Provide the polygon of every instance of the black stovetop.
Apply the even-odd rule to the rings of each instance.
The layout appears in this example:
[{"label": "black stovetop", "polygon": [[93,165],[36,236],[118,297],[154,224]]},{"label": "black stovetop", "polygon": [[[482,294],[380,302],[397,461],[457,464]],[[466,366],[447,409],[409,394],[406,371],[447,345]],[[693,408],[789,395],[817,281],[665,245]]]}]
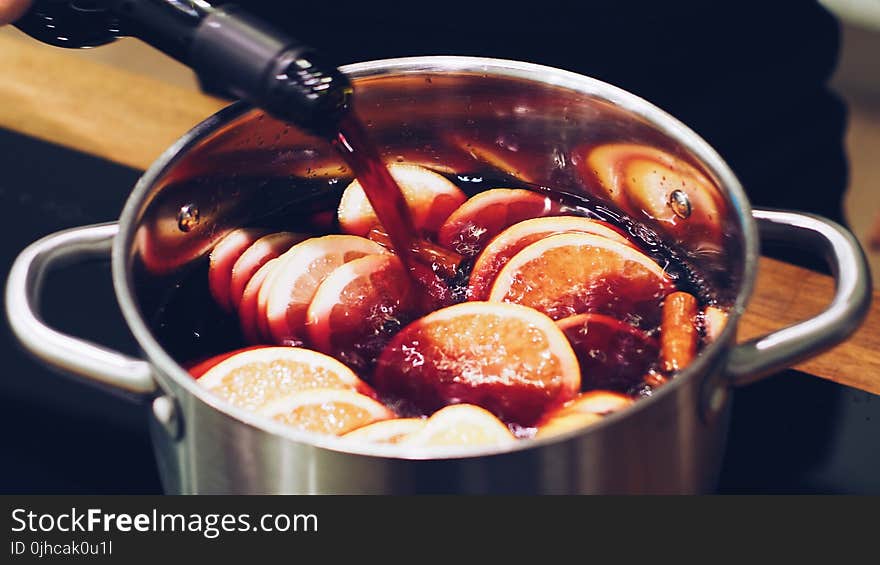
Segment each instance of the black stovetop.
[{"label": "black stovetop", "polygon": [[[3,370],[0,374],[0,429],[4,429],[2,463],[0,467],[0,492],[57,493],[151,493],[161,491],[147,429],[147,408],[55,374],[26,356],[15,344],[4,321],[0,348]],[[752,386],[737,395],[731,438],[719,492],[775,492],[880,493],[880,451],[872,447],[877,442],[880,407],[877,397],[791,371]],[[40,237],[60,229],[116,219],[127,195],[139,175],[138,171],[0,129],[0,221],[4,236],[0,242],[0,275],[4,281],[12,260],[23,247]],[[93,264],[69,268],[48,279],[44,302],[45,319],[56,327],[133,354],[137,349],[122,320],[114,300],[108,265]]]}]

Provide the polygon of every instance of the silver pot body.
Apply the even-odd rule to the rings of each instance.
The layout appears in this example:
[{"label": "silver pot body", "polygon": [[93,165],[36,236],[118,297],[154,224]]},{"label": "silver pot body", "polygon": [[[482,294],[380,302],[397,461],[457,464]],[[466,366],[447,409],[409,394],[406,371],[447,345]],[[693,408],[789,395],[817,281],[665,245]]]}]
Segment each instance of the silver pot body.
[{"label": "silver pot body", "polygon": [[[403,457],[380,446],[353,449],[332,439],[317,442],[283,426],[258,419],[203,390],[157,340],[149,322],[164,295],[178,277],[199,262],[227,231],[243,225],[255,225],[283,209],[308,206],[316,194],[296,189],[298,177],[313,184],[343,173],[333,148],[243,105],[235,105],[202,122],[173,146],[140,178],[118,223],[73,229],[49,236],[25,249],[12,268],[6,290],[7,315],[14,333],[27,349],[51,366],[138,396],[150,396],[152,435],[165,489],[170,493],[695,493],[711,489],[717,478],[727,430],[731,390],[834,345],[855,330],[868,309],[871,285],[863,254],[851,234],[836,224],[813,216],[777,211],[752,211],[735,176],[719,156],[693,132],[651,104],[605,83],[564,71],[517,62],[459,57],[430,57],[371,62],[344,67],[357,88],[357,110],[384,156],[474,175],[484,174],[565,189],[602,205],[602,197],[577,174],[583,144],[600,141],[647,143],[673,153],[701,169],[714,182],[721,205],[722,242],[678,235],[675,245],[702,261],[721,298],[733,306],[722,337],[704,349],[693,364],[649,398],[590,427],[552,440],[526,440],[506,450],[461,453],[441,459]],[[792,241],[828,256],[837,276],[837,293],[826,311],[815,318],[745,344],[734,345],[736,325],[751,292],[757,264],[759,227],[765,236]],[[42,324],[36,309],[44,272],[62,263],[110,255],[117,301],[144,354],[136,360],[60,333]],[[663,222],[636,213],[634,217],[663,236]],[[284,191],[260,179],[291,178]]]}]

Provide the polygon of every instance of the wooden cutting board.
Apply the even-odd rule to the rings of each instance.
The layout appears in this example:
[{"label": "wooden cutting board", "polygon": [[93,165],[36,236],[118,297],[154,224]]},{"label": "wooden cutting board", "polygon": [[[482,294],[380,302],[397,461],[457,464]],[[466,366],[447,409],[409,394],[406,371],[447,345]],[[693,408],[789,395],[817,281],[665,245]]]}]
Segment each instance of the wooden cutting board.
[{"label": "wooden cutting board", "polygon": [[[174,141],[195,124],[223,107],[227,102],[189,89],[73,56],[68,52],[9,36],[0,35],[0,126],[136,168],[144,169]],[[739,339],[755,337],[815,315],[829,303],[835,287],[830,277],[768,258],[761,258],[755,293],[740,326]],[[801,371],[880,395],[880,301],[875,300],[865,324],[850,340],[826,353],[796,366]]]}]

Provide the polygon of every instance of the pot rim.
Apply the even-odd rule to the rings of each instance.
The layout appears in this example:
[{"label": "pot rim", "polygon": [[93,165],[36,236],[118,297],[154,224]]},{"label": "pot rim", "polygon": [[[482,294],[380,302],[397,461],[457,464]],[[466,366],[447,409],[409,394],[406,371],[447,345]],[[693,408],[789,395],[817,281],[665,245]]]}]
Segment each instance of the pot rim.
[{"label": "pot rim", "polygon": [[113,242],[111,267],[114,287],[123,316],[149,362],[156,367],[155,377],[165,393],[174,390],[166,378],[201,402],[244,424],[291,441],[343,453],[375,457],[410,460],[482,457],[532,449],[595,434],[662,401],[691,380],[709,374],[715,363],[726,351],[753,290],[758,254],[757,229],[748,200],[740,183],[728,165],[708,143],[677,119],[644,99],[600,80],[544,65],[501,59],[459,56],[423,56],[370,61],[342,66],[340,70],[353,79],[370,77],[438,72],[469,73],[528,80],[559,87],[604,100],[641,118],[659,131],[679,142],[696,156],[718,183],[739,222],[743,238],[743,270],[742,281],[725,327],[718,339],[704,348],[693,363],[649,397],[641,399],[622,411],[611,414],[595,424],[549,437],[518,440],[509,445],[489,448],[479,447],[403,451],[399,446],[384,444],[356,444],[340,439],[298,430],[234,406],[200,386],[158,343],[142,317],[133,295],[129,253],[144,204],[144,199],[155,183],[188,151],[220,127],[252,111],[254,107],[244,102],[234,103],[202,121],[172,144],[141,176],[127,200],[119,220],[119,234]]}]

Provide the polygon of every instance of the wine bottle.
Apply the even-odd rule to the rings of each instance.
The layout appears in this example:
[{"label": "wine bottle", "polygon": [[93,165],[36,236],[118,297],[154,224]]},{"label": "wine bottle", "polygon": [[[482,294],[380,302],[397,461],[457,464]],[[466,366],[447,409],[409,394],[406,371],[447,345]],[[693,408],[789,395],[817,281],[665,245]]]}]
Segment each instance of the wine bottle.
[{"label": "wine bottle", "polygon": [[348,111],[352,88],[347,78],[312,49],[234,4],[215,5],[203,0],[35,0],[31,8],[15,25],[31,36],[52,45],[71,48],[96,47],[126,36],[136,37],[192,68],[204,83],[222,86],[225,90],[262,108],[272,115],[321,136],[335,136],[340,121]]}]

